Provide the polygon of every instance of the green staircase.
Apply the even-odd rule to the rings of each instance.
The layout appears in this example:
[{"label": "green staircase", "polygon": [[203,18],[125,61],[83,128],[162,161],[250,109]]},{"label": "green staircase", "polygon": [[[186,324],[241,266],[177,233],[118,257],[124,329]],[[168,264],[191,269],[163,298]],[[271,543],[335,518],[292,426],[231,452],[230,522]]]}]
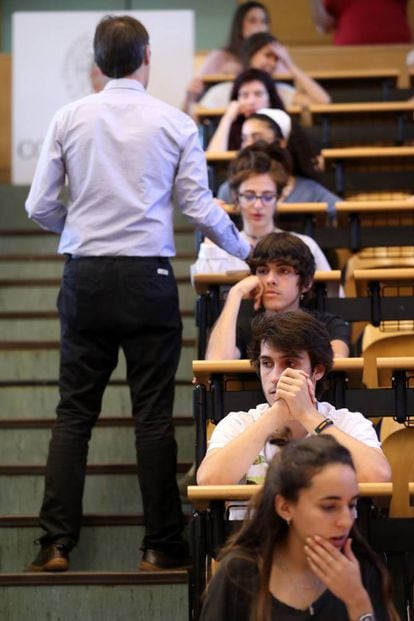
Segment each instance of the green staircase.
[{"label": "green staircase", "polygon": [[[29,188],[0,186],[0,615],[1,621],[79,621],[186,621],[190,618],[188,572],[137,572],[140,555],[139,547],[144,531],[142,507],[136,474],[134,439],[128,388],[125,381],[125,363],[122,355],[104,397],[102,414],[94,430],[90,446],[84,498],[84,522],[79,546],[71,553],[71,570],[63,574],[27,574],[22,571],[38,551],[33,542],[39,535],[37,517],[43,493],[43,479],[49,439],[58,397],[59,328],[55,302],[64,261],[56,253],[58,237],[41,230],[27,219],[23,204]],[[194,293],[189,281],[189,265],[194,259],[192,230],[181,215],[177,213],[176,225],[177,257],[173,262],[178,282],[184,329],[182,354],[177,375],[174,419],[178,448],[178,478],[186,471],[192,462],[194,453],[194,432],[191,408],[191,362],[195,355]],[[184,504],[187,522],[190,522],[190,507]]]}]

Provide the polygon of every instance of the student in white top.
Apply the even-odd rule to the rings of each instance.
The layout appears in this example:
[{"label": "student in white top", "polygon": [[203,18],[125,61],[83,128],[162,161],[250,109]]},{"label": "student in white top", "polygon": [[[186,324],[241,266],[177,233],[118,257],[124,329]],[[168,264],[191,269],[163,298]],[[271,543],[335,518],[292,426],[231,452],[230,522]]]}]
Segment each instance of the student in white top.
[{"label": "student in white top", "polygon": [[197,472],[197,483],[203,485],[228,485],[246,482],[257,482],[262,481],[269,462],[286,441],[314,434],[329,434],[350,451],[359,481],[389,481],[391,477],[390,465],[383,453],[371,422],[360,413],[337,408],[326,402],[319,402],[316,397],[320,383],[332,367],[333,355],[327,330],[322,323],[304,311],[296,310],[275,314],[263,313],[252,321],[251,359],[260,376],[262,387],[267,403],[246,412],[231,412],[217,426],[212,435],[206,455]]}]

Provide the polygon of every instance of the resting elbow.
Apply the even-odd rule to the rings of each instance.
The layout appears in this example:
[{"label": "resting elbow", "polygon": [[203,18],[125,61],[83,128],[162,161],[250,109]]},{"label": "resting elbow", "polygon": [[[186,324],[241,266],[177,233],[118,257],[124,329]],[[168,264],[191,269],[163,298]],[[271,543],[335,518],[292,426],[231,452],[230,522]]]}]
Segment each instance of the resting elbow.
[{"label": "resting elbow", "polygon": [[392,481],[392,471],[390,465],[385,457],[384,458],[375,463],[371,464],[371,466],[364,469],[364,471],[360,473],[359,480],[362,482],[388,482]]}]

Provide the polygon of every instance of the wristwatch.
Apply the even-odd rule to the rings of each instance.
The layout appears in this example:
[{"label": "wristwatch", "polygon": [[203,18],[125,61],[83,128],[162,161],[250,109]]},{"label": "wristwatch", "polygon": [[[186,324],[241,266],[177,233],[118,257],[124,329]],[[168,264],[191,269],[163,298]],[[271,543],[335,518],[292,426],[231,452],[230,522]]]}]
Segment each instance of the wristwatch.
[{"label": "wristwatch", "polygon": [[358,621],[376,621],[375,614],[373,613],[366,613],[361,616],[360,616]]}]

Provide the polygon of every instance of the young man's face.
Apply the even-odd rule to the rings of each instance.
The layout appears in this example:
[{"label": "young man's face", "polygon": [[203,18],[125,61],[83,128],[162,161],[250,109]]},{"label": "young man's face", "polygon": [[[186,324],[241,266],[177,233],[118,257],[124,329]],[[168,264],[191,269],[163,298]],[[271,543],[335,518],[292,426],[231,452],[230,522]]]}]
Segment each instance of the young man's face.
[{"label": "young man's face", "polygon": [[309,355],[306,351],[300,351],[289,355],[274,348],[265,341],[262,341],[260,349],[259,365],[260,375],[263,391],[270,406],[274,403],[277,384],[281,375],[286,368],[291,368],[306,371],[315,387],[316,382],[323,374],[320,369],[313,371]]},{"label": "young man's face", "polygon": [[265,309],[280,312],[295,310],[299,308],[301,293],[307,289],[300,286],[300,277],[297,273],[294,267],[278,262],[273,262],[257,267],[255,273],[262,283],[263,288],[262,303]]}]

